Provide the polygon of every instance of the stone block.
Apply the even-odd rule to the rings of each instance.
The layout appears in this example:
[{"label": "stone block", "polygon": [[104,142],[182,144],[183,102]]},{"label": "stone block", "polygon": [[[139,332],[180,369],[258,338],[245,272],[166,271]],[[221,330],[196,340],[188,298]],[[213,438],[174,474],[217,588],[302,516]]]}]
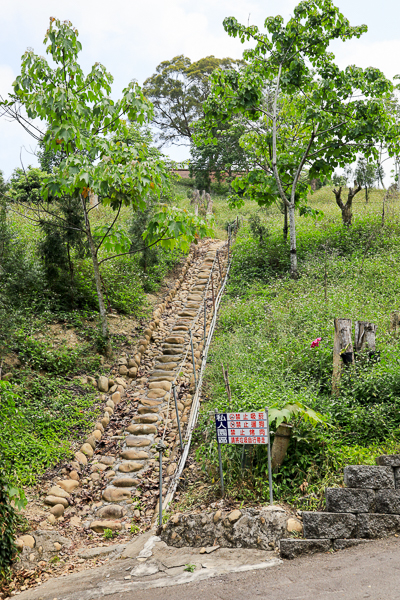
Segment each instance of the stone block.
[{"label": "stone block", "polygon": [[346,486],[352,488],[364,488],[371,489],[394,488],[394,476],[392,467],[382,466],[360,465],[351,465],[344,468],[344,481]]},{"label": "stone block", "polygon": [[371,539],[387,537],[391,535],[398,534],[400,531],[400,515],[388,514],[357,514],[357,528],[356,535],[353,537]]},{"label": "stone block", "polygon": [[394,472],[395,486],[396,489],[400,489],[400,467],[398,467],[393,469]]},{"label": "stone block", "polygon": [[400,489],[395,490],[379,490],[376,492],[375,503],[375,513],[400,514]]},{"label": "stone block", "polygon": [[309,512],[303,512],[303,520],[304,534],[305,538],[314,539],[320,539],[327,538],[331,539],[342,538],[350,538],[355,537],[354,534],[357,523],[356,516],[348,513]]},{"label": "stone block", "polygon": [[293,559],[302,555],[309,555],[321,552],[327,552],[332,548],[332,543],[330,539],[301,539],[289,538],[280,540],[280,557],[287,559]]},{"label": "stone block", "polygon": [[355,514],[360,513],[374,512],[374,505],[375,491],[371,489],[343,488],[327,488],[325,492],[326,502],[326,511],[332,513],[351,513]]},{"label": "stone block", "polygon": [[333,541],[333,546],[334,550],[341,550],[356,546],[362,544],[368,543],[372,540],[354,538],[356,539],[337,539]]},{"label": "stone block", "polygon": [[400,454],[395,454],[393,455],[383,455],[377,458],[376,459],[376,464],[380,466],[399,467],[400,467]]}]

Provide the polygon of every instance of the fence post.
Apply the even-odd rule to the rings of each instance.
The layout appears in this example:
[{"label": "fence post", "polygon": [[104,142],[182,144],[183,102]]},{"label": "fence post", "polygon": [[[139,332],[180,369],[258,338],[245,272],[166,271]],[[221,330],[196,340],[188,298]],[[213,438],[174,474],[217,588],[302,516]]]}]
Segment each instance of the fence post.
[{"label": "fence post", "polygon": [[157,449],[159,453],[159,510],[159,527],[162,527],[162,516],[163,518],[162,511],[163,502],[162,499],[162,458],[163,452],[166,448],[166,447],[165,443],[161,440],[160,440],[156,447],[156,451]]},{"label": "fence post", "polygon": [[352,323],[350,319],[346,319],[334,318],[334,324],[335,332],[334,337],[333,360],[332,390],[332,394],[337,394],[339,390],[339,386],[343,364],[348,365],[354,363],[354,357],[352,341]]},{"label": "fence post", "polygon": [[176,387],[174,383],[173,388],[173,392],[175,405],[175,409],[176,411],[178,428],[180,441],[181,450],[183,450],[182,434],[181,433],[180,421],[178,409],[176,393]]},{"label": "fence post", "polygon": [[362,352],[368,350],[371,358],[376,351],[376,335],[377,325],[370,322],[360,321],[355,322],[355,335],[354,352]]}]

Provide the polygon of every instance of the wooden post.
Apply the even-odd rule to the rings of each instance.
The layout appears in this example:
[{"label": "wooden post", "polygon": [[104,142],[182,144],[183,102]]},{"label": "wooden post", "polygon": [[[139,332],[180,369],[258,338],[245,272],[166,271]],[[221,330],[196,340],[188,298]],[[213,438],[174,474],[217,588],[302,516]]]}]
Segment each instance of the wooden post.
[{"label": "wooden post", "polygon": [[397,335],[400,331],[400,311],[393,311],[390,316],[390,331]]},{"label": "wooden post", "polygon": [[352,364],[354,361],[354,355],[352,341],[352,323],[350,319],[340,319],[336,318],[334,321],[335,334],[334,335],[333,362],[332,389],[332,394],[338,394],[342,368],[342,364]]},{"label": "wooden post", "polygon": [[374,354],[376,350],[376,334],[377,326],[373,323],[361,321],[357,321],[355,325],[355,335],[354,352],[362,352],[368,350],[370,354]]}]

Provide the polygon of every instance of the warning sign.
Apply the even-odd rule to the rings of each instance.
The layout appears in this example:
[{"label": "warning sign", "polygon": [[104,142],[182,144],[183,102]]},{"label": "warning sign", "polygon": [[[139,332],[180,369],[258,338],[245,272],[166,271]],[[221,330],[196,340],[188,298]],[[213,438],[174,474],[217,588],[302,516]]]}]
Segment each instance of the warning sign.
[{"label": "warning sign", "polygon": [[267,424],[265,412],[253,411],[245,413],[215,413],[217,438],[218,444],[268,444]]}]

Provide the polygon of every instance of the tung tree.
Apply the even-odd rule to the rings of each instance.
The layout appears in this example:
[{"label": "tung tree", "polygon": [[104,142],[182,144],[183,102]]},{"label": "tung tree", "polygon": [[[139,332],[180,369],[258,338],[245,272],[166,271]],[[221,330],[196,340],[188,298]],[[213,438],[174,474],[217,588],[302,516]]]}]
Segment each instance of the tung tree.
[{"label": "tung tree", "polygon": [[[129,236],[118,224],[121,208],[128,205],[135,211],[145,210],[147,194],[160,196],[169,183],[169,169],[161,155],[152,153],[149,145],[144,143],[131,144],[129,124],[141,125],[152,120],[153,110],[151,102],[145,98],[138,84],[132,80],[123,91],[121,99],[115,102],[110,95],[113,78],[101,63],[95,63],[88,75],[84,74],[78,62],[78,55],[82,48],[76,28],[69,22],[52,18],[43,42],[54,66],[50,65],[45,58],[28,49],[22,57],[21,73],[13,84],[14,92],[9,99],[1,101],[0,105],[7,116],[15,119],[39,141],[42,152],[58,156],[59,160],[43,180],[39,210],[66,225],[58,210],[52,210],[52,202],[75,199],[81,207],[82,225],[92,261],[99,307],[101,329],[108,351],[111,351],[100,270],[101,263],[114,257],[98,258],[101,246],[110,252],[114,249],[118,255],[131,253]],[[185,246],[195,238],[203,236],[209,232],[206,222],[174,207],[160,205],[143,237],[147,245],[162,243],[170,247],[182,240]],[[114,212],[114,216],[108,225],[96,229],[91,221],[89,197],[96,194],[101,203],[110,205]],[[36,124],[39,119],[44,125],[43,132]]]},{"label": "tung tree", "polygon": [[[376,145],[384,140],[398,140],[398,129],[385,108],[385,100],[394,87],[378,69],[350,66],[342,70],[335,64],[333,54],[327,51],[329,44],[336,39],[347,40],[360,37],[368,29],[365,25],[353,27],[330,0],[305,0],[297,5],[286,25],[281,16],[269,17],[265,20],[265,33],[252,25],[242,25],[233,17],[224,19],[224,28],[230,36],[239,38],[242,43],[253,41],[254,47],[243,52],[246,63],[238,70],[216,70],[212,76],[211,93],[205,105],[206,119],[211,130],[220,121],[229,121],[239,112],[249,120],[261,124],[252,138],[265,166],[252,171],[238,182],[239,187],[246,188],[248,182],[255,190],[262,189],[255,197],[261,203],[273,202],[278,194],[288,210],[289,218],[291,274],[296,278],[298,271],[296,241],[295,209],[301,196],[305,201],[307,193],[300,182],[306,168],[310,179],[322,176],[329,177],[337,167],[354,162],[357,153],[377,157]],[[284,121],[292,111],[290,128]],[[265,93],[268,89],[268,102]]]}]

